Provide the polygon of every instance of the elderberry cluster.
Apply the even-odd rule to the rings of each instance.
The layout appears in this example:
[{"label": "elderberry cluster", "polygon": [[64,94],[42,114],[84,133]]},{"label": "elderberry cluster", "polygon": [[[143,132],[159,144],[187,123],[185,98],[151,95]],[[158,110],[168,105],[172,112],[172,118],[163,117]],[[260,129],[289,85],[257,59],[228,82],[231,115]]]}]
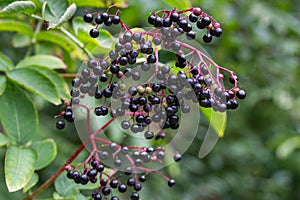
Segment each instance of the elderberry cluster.
[{"label": "elderberry cluster", "polygon": [[205,13],[199,8],[194,8],[187,10],[192,12],[187,16],[182,14],[185,12],[177,12],[176,10],[168,11],[160,11],[164,13],[161,17],[157,15],[158,13],[151,14],[148,18],[148,23],[153,26],[157,28],[162,28],[164,32],[171,32],[167,36],[172,40],[176,35],[185,34],[188,39],[192,40],[196,38],[196,33],[193,29],[192,23],[196,23],[196,27],[199,29],[207,29],[207,33],[203,35],[203,41],[209,44],[212,40],[213,36],[218,37],[222,36],[222,29],[219,22],[217,22],[211,17]]},{"label": "elderberry cluster", "polygon": [[[142,183],[150,173],[156,173],[163,177],[171,188],[176,181],[161,174],[157,169],[153,169],[153,165],[167,162],[166,156],[172,156],[175,162],[181,161],[181,154],[175,149],[167,149],[166,144],[172,140],[181,126],[181,120],[189,113],[193,112],[193,104],[220,112],[224,112],[229,109],[236,109],[239,105],[237,100],[246,98],[246,92],[238,87],[238,78],[235,73],[214,63],[211,59],[196,48],[187,43],[184,38],[191,40],[196,38],[192,23],[199,29],[208,29],[202,40],[208,43],[212,41],[212,36],[219,37],[223,34],[219,23],[198,8],[192,8],[184,11],[170,10],[159,11],[150,15],[148,21],[154,28],[133,33],[121,20],[118,15],[119,9],[112,15],[107,12],[86,13],[83,18],[86,23],[95,23],[95,28],[91,29],[89,35],[96,39],[99,35],[98,26],[102,23],[107,26],[114,24],[120,24],[125,31],[120,33],[117,41],[107,55],[86,60],[77,77],[72,80],[71,101],[59,116],[64,118],[68,121],[74,121],[73,110],[78,108],[86,110],[87,126],[91,125],[91,118],[101,121],[109,120],[103,127],[114,121],[122,128],[117,134],[124,134],[129,132],[132,137],[142,135],[146,143],[130,145],[123,141],[121,145],[99,136],[102,131],[102,127],[94,131],[89,127],[86,134],[91,142],[92,150],[88,159],[84,162],[68,169],[67,177],[79,184],[95,183],[100,185],[92,194],[93,199],[119,199],[118,194],[128,192],[130,200],[140,199],[138,192],[142,189]],[[168,50],[176,56],[174,61],[166,63],[161,63],[159,49]],[[229,83],[233,84],[233,88],[227,89],[223,83],[224,77],[223,73],[229,73]],[[57,128],[62,129],[65,125],[63,120],[58,120]],[[90,100],[93,104],[85,105],[85,98]]]},{"label": "elderberry cluster", "polygon": [[69,122],[74,122],[74,117],[72,106],[71,106],[69,101],[65,101],[64,103],[65,107],[64,111],[62,111],[58,116],[57,114],[56,118],[60,118],[56,123],[56,128],[60,130],[63,129],[64,129],[65,125],[65,120]]}]

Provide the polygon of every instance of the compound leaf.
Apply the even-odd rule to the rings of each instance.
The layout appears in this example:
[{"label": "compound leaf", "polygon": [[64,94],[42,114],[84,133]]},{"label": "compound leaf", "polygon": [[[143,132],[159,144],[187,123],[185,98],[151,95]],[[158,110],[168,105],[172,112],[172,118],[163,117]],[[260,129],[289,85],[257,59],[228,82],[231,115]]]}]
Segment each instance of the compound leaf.
[{"label": "compound leaf", "polygon": [[37,159],[37,157],[35,153],[32,149],[28,148],[23,148],[23,149],[13,145],[12,145],[8,147],[5,157],[5,164],[4,168],[5,172],[5,179],[7,187],[9,192],[12,192],[17,191],[23,188],[30,180],[34,172],[35,167]]},{"label": "compound leaf", "polygon": [[55,86],[49,78],[45,75],[37,70],[35,70],[31,68],[18,68],[10,71],[7,75],[9,79],[16,83],[22,87],[40,96],[46,100],[52,103],[57,105],[60,104],[60,99],[57,91]]},{"label": "compound leaf", "polygon": [[65,22],[71,19],[75,13],[77,8],[75,4],[74,3],[70,5],[66,10],[63,15],[59,18],[57,22],[54,22],[50,23],[50,25],[48,29],[59,27],[61,25]]},{"label": "compound leaf", "polygon": [[14,15],[14,14],[18,13],[22,13],[31,14],[35,12],[36,8],[35,4],[33,2],[29,1],[16,1],[11,3],[5,7],[0,11],[0,16]]},{"label": "compound leaf", "polygon": [[47,166],[55,159],[57,152],[57,148],[56,144],[53,139],[44,139],[46,140],[35,142],[33,143],[31,147],[37,154],[37,164],[35,169],[38,170],[39,170]]},{"label": "compound leaf", "polygon": [[13,47],[18,48],[22,48],[30,45],[30,38],[26,35],[18,33],[14,35],[12,41]]},{"label": "compound leaf", "polygon": [[15,142],[19,144],[24,144],[28,142],[32,138],[35,133],[37,127],[38,121],[38,116],[37,111],[31,99],[27,96],[25,92],[18,87],[12,84],[8,84],[6,89],[4,93],[0,97],[1,110],[0,111],[0,119],[4,129],[6,132],[7,136]]}]

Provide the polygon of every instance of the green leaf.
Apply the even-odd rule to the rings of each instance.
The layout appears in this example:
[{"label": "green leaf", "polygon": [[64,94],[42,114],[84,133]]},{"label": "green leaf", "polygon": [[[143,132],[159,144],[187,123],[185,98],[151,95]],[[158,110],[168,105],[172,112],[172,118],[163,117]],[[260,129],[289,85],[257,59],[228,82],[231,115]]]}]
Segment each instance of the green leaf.
[{"label": "green leaf", "polygon": [[102,29],[100,30],[99,31],[99,37],[97,39],[101,47],[108,48],[112,48],[113,40],[112,36],[109,31]]},{"label": "green leaf", "polygon": [[74,3],[70,5],[64,13],[58,20],[59,21],[50,23],[50,25],[48,29],[59,27],[61,25],[65,22],[71,19],[75,13],[77,8],[75,4]]},{"label": "green leaf", "polygon": [[69,99],[70,97],[70,93],[69,88],[65,80],[55,71],[51,70],[47,68],[34,66],[32,66],[28,68],[31,68],[37,70],[44,75],[48,77],[55,86],[55,87],[58,92],[60,99]]},{"label": "green leaf", "polygon": [[191,4],[189,0],[163,0],[163,1],[171,6],[175,7],[176,9],[181,10],[191,8]]},{"label": "green leaf", "polygon": [[36,166],[37,157],[35,153],[32,149],[28,148],[26,148],[22,149],[12,145],[8,147],[5,157],[5,164],[4,168],[5,172],[5,179],[7,187],[9,192],[12,192],[17,191],[23,188],[30,180],[34,172],[35,164]]},{"label": "green leaf", "polygon": [[0,16],[15,15],[13,14],[22,13],[31,14],[35,12],[36,7],[34,3],[30,1],[16,1],[11,3],[5,7],[0,11]]},{"label": "green leaf", "polygon": [[31,147],[37,154],[37,164],[35,169],[38,170],[39,170],[49,165],[55,158],[57,154],[57,148],[56,144],[53,139],[45,139],[45,140],[37,142],[34,142]]},{"label": "green leaf", "polygon": [[7,145],[10,141],[10,139],[4,135],[4,134],[0,132],[0,147]]},{"label": "green leaf", "polygon": [[16,68],[27,67],[34,66],[38,66],[47,68],[52,69],[66,69],[67,67],[65,63],[59,58],[51,55],[42,55],[38,54],[40,55],[36,55],[29,57],[28,57],[22,60],[17,64]]},{"label": "green leaf", "polygon": [[29,190],[36,185],[39,179],[39,177],[37,173],[33,173],[33,174],[30,180],[24,187],[22,191],[24,193],[25,193]]},{"label": "green leaf", "polygon": [[214,111],[210,108],[206,108],[200,107],[200,109],[204,115],[208,120],[211,126],[212,126],[214,130],[221,139],[224,135],[225,130],[226,126],[226,122],[227,118],[226,112],[222,113],[220,112],[216,112]]},{"label": "green leaf", "polygon": [[37,127],[38,121],[38,116],[37,111],[31,99],[27,96],[25,92],[18,87],[12,84],[8,84],[6,89],[2,96],[0,96],[0,103],[1,107],[0,114],[0,119],[4,129],[9,138],[10,138],[14,141],[19,144],[24,144],[28,142],[32,138],[35,133]]},{"label": "green leaf", "polygon": [[42,97],[46,100],[52,103],[57,105],[60,104],[60,99],[57,91],[55,86],[52,82],[48,77],[37,70],[35,70],[31,68],[19,68],[11,70],[9,73],[7,73],[8,78],[22,87]]},{"label": "green leaf", "polygon": [[12,19],[0,19],[0,31],[9,31],[18,32],[26,35],[30,37],[32,37],[34,33],[31,27],[28,22],[16,21],[18,20]]},{"label": "green leaf", "polygon": [[63,173],[55,180],[54,185],[55,189],[60,195],[64,196],[68,196],[75,195],[79,193],[79,189],[77,187],[76,189],[76,184],[71,180],[66,178],[66,173]]},{"label": "green leaf", "polygon": [[17,48],[21,48],[29,46],[31,41],[30,42],[30,38],[26,35],[18,33],[14,35],[12,41],[13,47]]},{"label": "green leaf", "polygon": [[0,74],[0,97],[2,95],[6,88],[6,77],[5,76],[1,76]]},{"label": "green leaf", "polygon": [[276,150],[276,154],[278,158],[282,159],[286,159],[293,151],[300,148],[300,137],[298,136],[293,137],[289,138],[282,143]]},{"label": "green leaf", "polygon": [[84,57],[84,54],[82,50],[72,41],[66,36],[56,31],[42,31],[44,32],[40,32],[37,36],[37,39],[39,42],[44,41],[53,43],[58,45],[75,56],[80,59],[86,59],[86,57]]},{"label": "green leaf", "polygon": [[83,0],[85,1],[79,0],[69,0],[69,3],[74,3],[78,6],[88,6],[101,8],[105,8],[113,4],[119,7],[120,7],[124,8],[128,6],[126,1],[124,0],[109,0],[105,1],[93,0]]},{"label": "green leaf", "polygon": [[0,53],[0,71],[4,71],[4,72],[9,70],[10,69],[14,67],[14,65],[11,59],[5,55],[1,52]]}]

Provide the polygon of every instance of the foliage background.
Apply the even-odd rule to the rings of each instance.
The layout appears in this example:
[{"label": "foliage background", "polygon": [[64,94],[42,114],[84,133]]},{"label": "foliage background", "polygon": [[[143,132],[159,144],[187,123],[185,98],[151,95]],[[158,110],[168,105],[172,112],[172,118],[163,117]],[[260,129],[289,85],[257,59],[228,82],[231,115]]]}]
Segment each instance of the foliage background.
[{"label": "foliage background", "polygon": [[[166,188],[160,178],[152,177],[153,181],[146,183],[143,192],[143,199],[271,199],[300,199],[300,159],[299,155],[300,141],[300,86],[299,82],[300,74],[300,8],[297,4],[297,0],[267,0],[263,1],[255,0],[250,1],[234,0],[212,0],[208,1],[192,0],[191,5],[200,7],[217,19],[223,22],[224,33],[222,38],[204,46],[216,62],[236,71],[239,76],[241,86],[246,89],[248,95],[246,100],[241,103],[239,109],[233,112],[228,112],[228,122],[224,139],[219,141],[211,153],[201,161],[197,156],[201,139],[197,139],[189,149],[182,162],[178,167],[171,166],[169,172],[176,176],[177,184],[175,189]],[[54,137],[58,148],[57,157],[51,165],[40,171],[40,183],[46,180],[67,158],[80,143],[75,129],[69,125],[64,131],[57,131],[54,126],[55,121],[52,117],[59,112],[58,108],[35,97],[35,102],[38,108],[40,121],[38,130],[39,138]],[[189,2],[184,0],[150,0],[128,0],[128,8],[122,10],[121,16],[130,27],[138,26],[142,27],[146,25],[146,20],[149,12],[166,7],[170,8]],[[11,43],[13,34],[6,32],[0,32],[1,41],[0,49],[16,63],[23,58],[27,48],[14,48]],[[25,195],[20,192],[9,194],[5,186],[3,168],[4,149],[0,147],[0,199],[20,199]],[[52,196],[53,186],[38,197],[43,198]],[[200,131],[205,129],[207,122],[200,121]],[[75,15],[82,15],[84,8],[80,8]],[[74,66],[69,71],[75,71],[76,63],[69,62]]]}]

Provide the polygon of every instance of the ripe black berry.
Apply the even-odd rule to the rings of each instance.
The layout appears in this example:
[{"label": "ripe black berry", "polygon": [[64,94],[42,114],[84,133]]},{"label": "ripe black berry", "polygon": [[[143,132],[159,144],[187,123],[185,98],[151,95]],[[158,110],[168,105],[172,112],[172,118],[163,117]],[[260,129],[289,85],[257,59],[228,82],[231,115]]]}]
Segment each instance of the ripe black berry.
[{"label": "ripe black berry", "polygon": [[97,15],[95,19],[96,24],[102,24],[103,22],[103,20],[100,15]]},{"label": "ripe black berry", "polygon": [[93,15],[89,13],[88,13],[84,15],[83,20],[88,23],[92,22],[93,18]]},{"label": "ripe black berry", "polygon": [[216,37],[220,37],[222,34],[222,29],[221,28],[217,28],[214,30],[214,34]]},{"label": "ripe black berry", "polygon": [[212,40],[212,35],[209,33],[205,34],[203,37],[203,41],[207,43],[210,43]]},{"label": "ripe black berry", "polygon": [[173,12],[170,17],[171,21],[175,22],[179,21],[179,19],[180,15],[176,12]]},{"label": "ripe black berry", "polygon": [[65,126],[65,122],[62,120],[58,120],[56,124],[56,128],[60,130],[64,128]]},{"label": "ripe black berry", "polygon": [[168,186],[171,187],[175,185],[175,180],[174,179],[170,179],[168,182]]},{"label": "ripe black berry", "polygon": [[139,194],[137,192],[133,192],[131,195],[131,200],[139,200]]},{"label": "ripe black berry", "polygon": [[118,188],[118,190],[121,194],[122,193],[126,192],[127,188],[128,187],[124,184],[120,184]]},{"label": "ripe black berry", "polygon": [[192,31],[191,31],[187,33],[186,32],[187,39],[193,40],[194,38],[195,40],[196,34],[196,33]]},{"label": "ripe black berry", "polygon": [[104,12],[101,14],[101,18],[104,22],[108,20],[109,18],[109,17],[108,13]]},{"label": "ripe black berry", "polygon": [[206,26],[210,25],[211,21],[211,19],[207,16],[206,16],[201,19],[203,24],[207,25]]},{"label": "ripe black berry", "polygon": [[246,97],[246,92],[245,91],[240,89],[236,94],[237,98],[241,99],[245,99]]},{"label": "ripe black berry", "polygon": [[93,38],[97,38],[99,35],[99,31],[95,28],[94,28],[90,30],[89,35]]},{"label": "ripe black berry", "polygon": [[106,196],[110,194],[111,193],[111,189],[108,187],[103,187],[102,190],[102,194]]},{"label": "ripe black berry", "polygon": [[114,17],[113,15],[112,22],[114,24],[119,24],[120,22],[120,17],[116,15]]},{"label": "ripe black berry", "polygon": [[194,14],[192,12],[189,16],[189,20],[192,22],[197,22],[198,18],[199,17]]}]

